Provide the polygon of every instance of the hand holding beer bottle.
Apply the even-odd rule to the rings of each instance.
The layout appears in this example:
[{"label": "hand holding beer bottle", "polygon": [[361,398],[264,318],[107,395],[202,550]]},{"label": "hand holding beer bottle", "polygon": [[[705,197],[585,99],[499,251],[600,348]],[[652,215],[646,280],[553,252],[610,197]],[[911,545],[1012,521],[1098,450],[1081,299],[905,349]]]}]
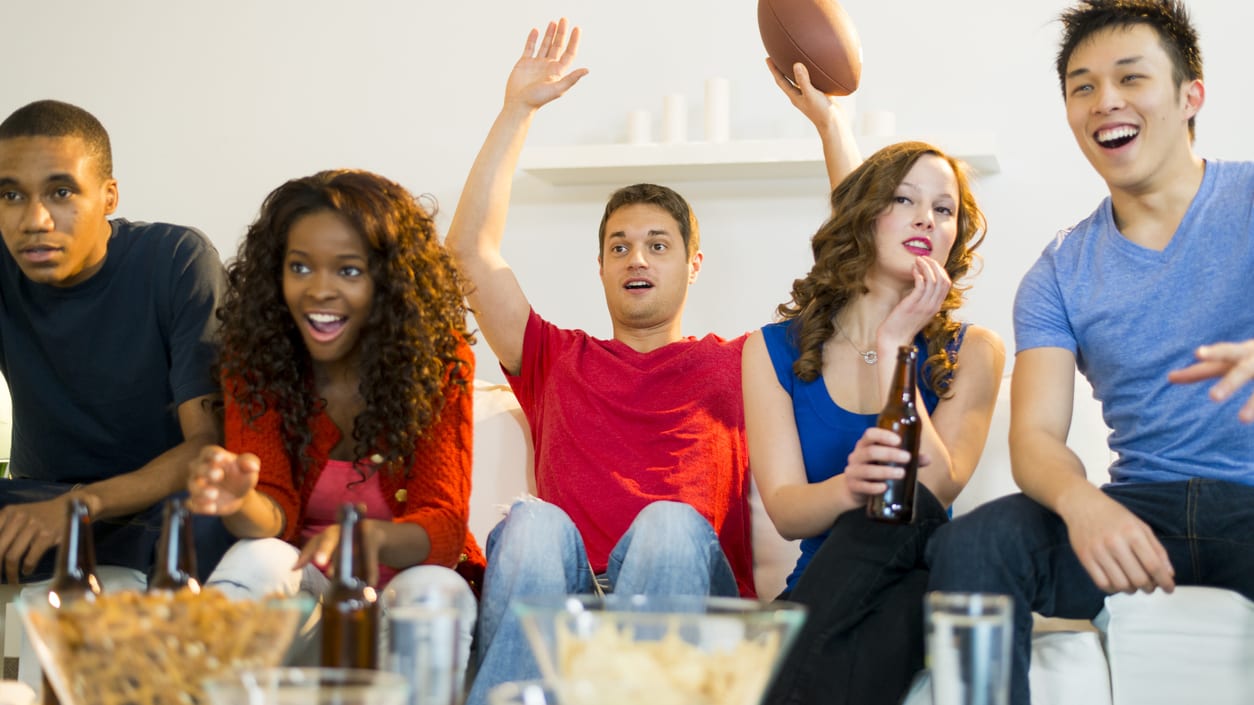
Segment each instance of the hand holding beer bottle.
[{"label": "hand holding beer bottle", "polygon": [[910,460],[904,464],[886,463],[904,469],[904,477],[884,479],[886,490],[881,494],[873,495],[868,498],[867,509],[868,516],[873,520],[903,524],[910,523],[913,518],[918,471],[921,422],[916,403],[916,395],[918,352],[914,345],[899,347],[896,366],[887,402],[877,421],[876,427],[891,431],[901,439],[901,448],[910,453]]}]

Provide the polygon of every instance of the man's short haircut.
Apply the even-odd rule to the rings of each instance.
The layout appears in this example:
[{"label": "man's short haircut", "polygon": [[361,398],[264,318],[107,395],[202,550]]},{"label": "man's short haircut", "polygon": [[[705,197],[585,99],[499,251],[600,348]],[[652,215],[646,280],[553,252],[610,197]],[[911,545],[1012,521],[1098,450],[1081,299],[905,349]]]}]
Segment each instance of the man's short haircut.
[{"label": "man's short haircut", "polygon": [[599,247],[598,256],[603,256],[607,223],[610,216],[619,209],[626,206],[638,204],[645,204],[657,206],[663,209],[673,217],[679,226],[688,260],[699,250],[700,240],[698,223],[687,201],[672,189],[654,184],[641,183],[622,188],[612,194],[606,205],[599,231]]},{"label": "man's short haircut", "polygon": [[107,132],[98,119],[82,108],[57,100],[41,100],[26,105],[16,110],[0,124],[0,140],[24,137],[77,137],[83,140],[89,153],[96,161],[101,177],[107,179],[112,178],[112,161],[110,140]]},{"label": "man's short haircut", "polygon": [[[1203,78],[1203,63],[1196,30],[1182,0],[1086,0],[1063,12],[1060,17],[1064,30],[1056,65],[1061,88],[1065,98],[1067,66],[1075,49],[1087,39],[1099,32],[1110,29],[1125,29],[1138,25],[1147,25],[1157,33],[1161,45],[1173,63],[1173,78],[1177,89],[1185,82]],[[1194,119],[1190,118],[1188,125],[1191,138],[1194,132]]]}]

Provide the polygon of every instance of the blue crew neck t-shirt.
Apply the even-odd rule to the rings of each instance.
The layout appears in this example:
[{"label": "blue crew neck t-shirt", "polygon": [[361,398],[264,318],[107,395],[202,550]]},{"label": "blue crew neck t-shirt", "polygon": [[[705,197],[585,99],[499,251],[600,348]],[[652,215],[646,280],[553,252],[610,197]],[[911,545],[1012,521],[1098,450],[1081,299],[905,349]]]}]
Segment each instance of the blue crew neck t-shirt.
[{"label": "blue crew neck t-shirt", "polygon": [[1201,186],[1168,245],[1160,252],[1133,244],[1118,231],[1109,197],[1086,219],[1054,239],[1022,281],[1014,305],[1016,351],[1050,346],[1071,351],[1101,404],[1111,447],[1117,457],[1109,471],[1114,482],[1175,481],[1198,477],[1254,485],[1254,428],[1239,423],[1237,413],[1250,394],[1249,384],[1226,402],[1217,403],[1207,396],[1214,380],[1180,386],[1167,381],[1167,372],[1193,364],[1197,345],[1254,339],[1254,163],[1207,161]]}]

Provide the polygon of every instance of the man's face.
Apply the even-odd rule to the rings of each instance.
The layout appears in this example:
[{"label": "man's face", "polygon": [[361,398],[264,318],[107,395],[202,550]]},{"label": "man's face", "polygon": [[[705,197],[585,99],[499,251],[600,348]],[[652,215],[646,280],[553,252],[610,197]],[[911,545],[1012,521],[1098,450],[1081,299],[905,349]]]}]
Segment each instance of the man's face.
[{"label": "man's face", "polygon": [[667,326],[681,315],[689,284],[694,281],[700,268],[701,256],[698,252],[689,260],[678,222],[664,209],[653,204],[632,204],[617,209],[607,218],[600,270],[608,308],[615,325],[633,329],[646,329]]},{"label": "man's face", "polygon": [[1083,153],[1111,189],[1139,192],[1149,189],[1158,177],[1173,177],[1176,166],[1188,163],[1191,148],[1187,123],[1201,106],[1205,94],[1201,81],[1187,81],[1177,88],[1173,76],[1173,65],[1154,28],[1141,24],[1098,31],[1078,46],[1068,62],[1065,86],[1065,102],[1069,125]]},{"label": "man's face", "polygon": [[0,236],[23,273],[35,282],[64,287],[82,283],[103,266],[111,230],[106,217],[116,209],[118,197],[116,181],[101,174],[96,161],[80,137],[19,137],[0,140]]}]

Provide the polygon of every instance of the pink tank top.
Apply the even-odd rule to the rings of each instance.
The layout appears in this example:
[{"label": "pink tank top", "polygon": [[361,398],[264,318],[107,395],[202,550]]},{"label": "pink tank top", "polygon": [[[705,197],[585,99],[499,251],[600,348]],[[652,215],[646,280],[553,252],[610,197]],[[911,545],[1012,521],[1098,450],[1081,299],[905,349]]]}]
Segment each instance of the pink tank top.
[{"label": "pink tank top", "polygon": [[[390,507],[383,494],[377,473],[372,473],[363,480],[351,461],[333,460],[327,461],[311,494],[305,510],[305,518],[300,535],[302,544],[336,523],[339,506],[346,501],[366,506],[366,518],[390,521],[394,518]],[[380,564],[379,568],[380,586],[386,585],[398,572],[394,569]]]}]

